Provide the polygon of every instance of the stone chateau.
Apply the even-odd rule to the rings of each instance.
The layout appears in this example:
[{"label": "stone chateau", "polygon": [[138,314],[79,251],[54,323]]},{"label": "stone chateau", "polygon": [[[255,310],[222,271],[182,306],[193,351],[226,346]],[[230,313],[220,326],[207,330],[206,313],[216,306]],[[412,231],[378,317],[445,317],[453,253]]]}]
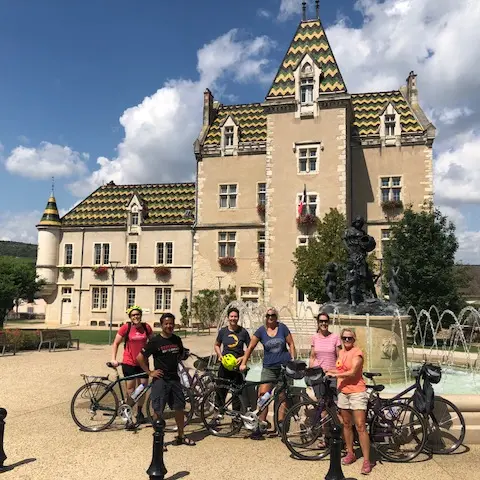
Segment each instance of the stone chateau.
[{"label": "stone chateau", "polygon": [[203,124],[193,148],[196,161],[196,183],[116,185],[112,182],[100,187],[61,219],[52,194],[39,225],[37,272],[48,282],[43,294],[47,302],[46,322],[54,324],[108,325],[112,307],[114,324],[124,321],[126,307],[136,303],[146,309],[144,319],[152,324],[164,310],[178,314],[184,297],[188,302],[201,289],[234,286],[239,299],[289,307],[293,313],[307,298],[292,285],[294,270],[292,253],[297,247],[306,245],[315,230],[315,222],[332,208],[336,208],[350,219],[357,215],[365,216],[369,232],[377,241],[377,257],[382,258],[382,247],[389,238],[389,225],[402,214],[403,205],[412,204],[415,209],[433,199],[432,150],[436,130],[418,103],[416,76],[412,71],[399,91],[349,93],[319,17],[301,21],[265,99],[260,103],[233,105],[220,104],[208,89],[204,93]]}]

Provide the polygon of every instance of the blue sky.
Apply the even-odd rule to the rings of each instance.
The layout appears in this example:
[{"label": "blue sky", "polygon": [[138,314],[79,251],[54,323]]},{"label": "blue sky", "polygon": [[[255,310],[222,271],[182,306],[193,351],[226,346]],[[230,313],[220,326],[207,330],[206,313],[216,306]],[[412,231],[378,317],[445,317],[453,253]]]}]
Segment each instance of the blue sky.
[{"label": "blue sky", "polygon": [[[198,132],[203,89],[210,86],[216,98],[227,104],[261,101],[293,35],[301,14],[301,0],[272,0],[177,2],[158,0],[105,0],[101,1],[19,0],[0,2],[0,188],[1,193],[0,238],[35,241],[35,225],[50,192],[51,174],[55,172],[55,191],[59,208],[67,210],[101,183],[113,179],[119,183],[154,181],[181,181],[190,179],[194,168],[192,144]],[[480,85],[480,57],[469,47],[479,41],[480,3],[467,0],[321,0],[321,17],[350,92],[399,88],[412,68],[419,74],[420,101],[439,129],[435,149],[437,201],[458,225],[462,249],[459,255],[466,261],[474,261],[479,253],[480,223],[477,219],[480,194],[476,187],[480,178],[480,116],[475,91]],[[310,17],[314,14],[314,0],[309,1]]]}]

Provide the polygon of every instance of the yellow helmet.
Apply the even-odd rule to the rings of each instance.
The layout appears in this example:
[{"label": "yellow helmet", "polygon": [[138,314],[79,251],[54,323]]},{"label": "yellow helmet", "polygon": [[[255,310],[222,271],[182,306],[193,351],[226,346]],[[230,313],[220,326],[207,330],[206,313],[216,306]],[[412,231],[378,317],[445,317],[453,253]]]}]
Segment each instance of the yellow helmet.
[{"label": "yellow helmet", "polygon": [[127,315],[130,316],[130,313],[135,310],[138,310],[141,314],[142,312],[142,308],[136,305],[134,305],[130,307],[126,310]]}]

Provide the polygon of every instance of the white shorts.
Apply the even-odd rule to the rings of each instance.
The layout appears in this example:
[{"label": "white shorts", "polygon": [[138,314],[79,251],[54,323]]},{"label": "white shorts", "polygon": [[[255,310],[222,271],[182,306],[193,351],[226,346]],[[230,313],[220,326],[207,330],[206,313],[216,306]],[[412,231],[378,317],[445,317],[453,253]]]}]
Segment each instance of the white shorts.
[{"label": "white shorts", "polygon": [[352,393],[346,394],[342,393],[338,393],[338,408],[346,410],[362,410],[366,411],[369,397],[369,395],[366,391],[364,392]]}]

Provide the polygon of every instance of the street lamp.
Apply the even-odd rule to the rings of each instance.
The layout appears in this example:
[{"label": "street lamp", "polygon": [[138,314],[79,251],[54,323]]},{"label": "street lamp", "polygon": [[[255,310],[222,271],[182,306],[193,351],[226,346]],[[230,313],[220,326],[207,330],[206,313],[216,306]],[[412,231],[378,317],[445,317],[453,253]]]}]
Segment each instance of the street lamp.
[{"label": "street lamp", "polygon": [[109,345],[113,344],[112,343],[112,328],[113,318],[114,296],[114,287],[115,275],[115,271],[117,267],[120,262],[118,261],[110,261],[110,267],[112,271],[112,275],[111,296],[110,314],[109,333]]},{"label": "street lamp", "polygon": [[220,303],[221,295],[221,284],[223,276],[217,276],[218,284],[218,295],[217,314],[218,316],[217,321],[218,326],[219,324],[220,320],[220,316],[221,310],[220,312],[221,305],[220,307],[221,301]]}]

